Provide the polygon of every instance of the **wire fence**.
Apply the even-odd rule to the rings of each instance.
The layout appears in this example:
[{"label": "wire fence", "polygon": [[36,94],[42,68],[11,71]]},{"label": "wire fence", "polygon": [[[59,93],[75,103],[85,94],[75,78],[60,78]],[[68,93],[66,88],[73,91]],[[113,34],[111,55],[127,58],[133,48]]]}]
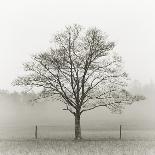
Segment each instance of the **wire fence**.
[{"label": "wire fence", "polygon": [[[0,130],[0,140],[3,139],[74,139],[74,129],[73,127],[55,126],[35,125],[33,126],[18,126],[2,127],[1,125]],[[115,128],[100,129],[98,128],[82,128],[82,137],[86,139],[93,139],[97,140],[108,139],[121,139],[119,140],[128,139],[134,139],[132,140],[142,139],[140,140],[146,139],[155,140],[155,130],[147,129],[148,130],[143,130],[137,129],[133,126],[121,125],[119,125]]]}]

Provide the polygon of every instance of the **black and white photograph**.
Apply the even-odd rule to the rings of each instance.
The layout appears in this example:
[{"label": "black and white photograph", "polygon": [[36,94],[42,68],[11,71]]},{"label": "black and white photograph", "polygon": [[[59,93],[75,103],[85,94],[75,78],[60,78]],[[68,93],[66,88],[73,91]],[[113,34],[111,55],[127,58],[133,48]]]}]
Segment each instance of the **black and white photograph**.
[{"label": "black and white photograph", "polygon": [[0,155],[155,155],[155,53],[155,1],[153,0],[0,0]]}]

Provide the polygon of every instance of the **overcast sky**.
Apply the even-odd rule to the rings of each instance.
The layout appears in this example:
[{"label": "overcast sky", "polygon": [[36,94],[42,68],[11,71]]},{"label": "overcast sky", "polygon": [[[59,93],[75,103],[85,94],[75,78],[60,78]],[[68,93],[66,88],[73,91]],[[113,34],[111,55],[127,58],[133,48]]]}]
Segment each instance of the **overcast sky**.
[{"label": "overcast sky", "polygon": [[115,49],[122,56],[125,63],[125,67],[131,78],[136,79],[144,83],[148,82],[155,79],[155,70],[154,68],[155,64],[154,55],[155,49],[154,45],[155,29],[155,4],[154,0],[76,0],[15,0],[7,0],[3,1],[1,0],[0,3],[0,88],[13,90],[11,83],[18,75],[22,75],[23,73],[22,63],[28,60],[31,54],[45,50],[50,46],[50,40],[55,32],[60,31],[64,28],[64,26],[76,23],[86,27],[96,26],[109,35],[111,40],[116,42],[117,45]]}]

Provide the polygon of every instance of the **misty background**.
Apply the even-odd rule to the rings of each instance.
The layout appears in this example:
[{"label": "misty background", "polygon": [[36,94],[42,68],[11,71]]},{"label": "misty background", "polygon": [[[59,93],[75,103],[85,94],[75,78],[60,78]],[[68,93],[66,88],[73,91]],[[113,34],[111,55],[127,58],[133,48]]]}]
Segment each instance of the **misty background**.
[{"label": "misty background", "polygon": [[28,102],[36,95],[35,93],[29,94],[24,94],[24,88],[14,87],[11,84],[16,77],[24,74],[22,64],[27,61],[29,61],[32,54],[46,50],[50,45],[53,34],[63,29],[65,25],[71,25],[75,23],[79,24],[85,27],[95,26],[100,29],[108,35],[110,40],[116,42],[116,46],[114,50],[123,58],[125,69],[128,72],[131,79],[129,86],[130,92],[135,93],[142,94],[147,97],[145,101],[138,102],[126,107],[121,115],[111,114],[106,108],[98,108],[92,111],[85,113],[82,117],[82,121],[83,125],[89,126],[101,124],[122,124],[128,124],[139,125],[140,127],[155,128],[155,95],[155,76],[154,67],[155,65],[154,56],[155,17],[154,0],[149,0],[84,0],[73,1],[71,0],[57,0],[53,1],[49,0],[13,0],[15,1],[7,0],[5,1],[0,1],[0,43],[1,41],[0,50],[0,126],[33,125],[48,125],[74,125],[74,120],[72,115],[66,111],[62,111],[63,107],[63,104],[51,99],[47,101],[42,100],[35,104]]},{"label": "misty background", "polygon": [[[37,97],[37,93],[33,92],[28,93],[24,92],[10,92],[6,90],[0,90],[0,126],[29,126],[40,125],[63,126],[74,126],[74,119],[73,115],[68,112],[61,110],[66,107],[63,103],[59,102],[54,98],[43,99],[35,101]],[[155,84],[151,81],[147,84],[143,85],[138,81],[136,80],[129,84],[129,89],[131,93],[145,95],[146,100],[134,103],[131,105],[127,105],[124,110],[122,114],[112,114],[108,109],[100,107],[86,113],[82,117],[82,126],[88,128],[112,128],[116,127],[120,124],[124,125],[129,128],[142,129],[155,129],[155,112],[154,114],[155,102],[154,104],[155,98],[154,94],[155,92]]]}]

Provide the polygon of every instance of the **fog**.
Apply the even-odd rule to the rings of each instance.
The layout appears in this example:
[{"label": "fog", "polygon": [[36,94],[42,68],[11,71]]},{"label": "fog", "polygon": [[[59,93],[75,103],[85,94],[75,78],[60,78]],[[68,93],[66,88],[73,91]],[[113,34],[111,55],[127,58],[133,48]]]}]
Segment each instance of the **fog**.
[{"label": "fog", "polygon": [[[66,111],[63,111],[64,105],[63,103],[59,102],[55,99],[45,99],[34,102],[30,101],[35,98],[37,94],[29,95],[18,93],[12,93],[1,91],[0,104],[0,126],[32,126],[36,125],[67,126],[74,126],[74,119],[73,115]],[[147,98],[144,101],[136,102],[131,105],[127,105],[124,110],[122,114],[115,114],[111,113],[108,109],[100,107],[88,112],[84,113],[82,116],[82,126],[91,128],[98,127],[108,127],[117,126],[120,124],[125,125],[129,127],[136,127],[147,129],[155,129],[155,112],[154,114],[155,105],[154,100],[155,102],[154,92],[155,94],[155,85],[151,82],[143,86],[139,81],[135,81],[130,84],[130,91],[136,94],[142,94]]]},{"label": "fog", "polygon": [[[131,83],[131,92],[136,93],[142,93],[147,97],[145,101],[138,102],[126,107],[124,111],[121,115],[111,114],[106,108],[98,108],[83,115],[82,120],[83,125],[87,123],[88,124],[106,123],[117,124],[135,124],[139,123],[144,125],[148,124],[154,126],[155,115],[154,111],[155,107],[155,96],[154,98],[155,91],[154,86],[155,78],[154,65],[155,67],[154,55],[155,17],[154,0],[102,0],[80,0],[76,1],[68,0],[57,0],[53,1],[49,0],[16,0],[12,1],[6,0],[0,2],[0,15],[1,19],[0,32],[0,39],[1,43],[0,48],[0,89],[8,90],[11,93],[18,90],[22,91],[24,88],[12,87],[11,82],[18,76],[24,74],[22,64],[30,59],[30,56],[35,53],[46,50],[50,45],[50,41],[52,37],[57,31],[61,31],[65,26],[76,23],[86,27],[96,26],[108,35],[110,40],[116,42],[116,46],[114,50],[118,52],[123,58],[125,69],[129,74],[130,78],[134,81],[134,79],[140,81],[140,86],[136,87],[137,83]],[[0,98],[0,125],[15,125],[56,124],[73,124],[74,120],[73,116],[69,113],[63,110],[63,104],[53,100],[47,101],[40,101],[33,105],[27,101],[17,101],[7,96]]]}]

